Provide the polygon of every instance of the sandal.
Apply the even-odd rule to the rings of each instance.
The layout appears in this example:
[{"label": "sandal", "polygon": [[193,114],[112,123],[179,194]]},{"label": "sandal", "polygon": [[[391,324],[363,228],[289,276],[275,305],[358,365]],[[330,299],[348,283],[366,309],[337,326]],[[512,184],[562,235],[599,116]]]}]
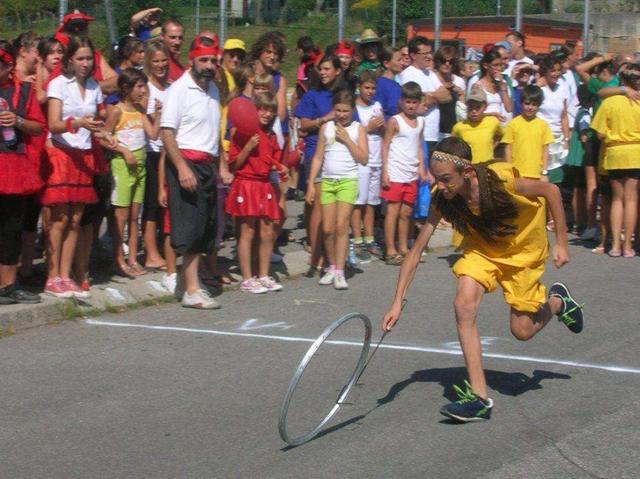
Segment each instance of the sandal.
[{"label": "sandal", "polygon": [[398,266],[401,265],[404,260],[404,256],[402,254],[398,253],[388,257],[385,261],[385,264],[390,265]]},{"label": "sandal", "polygon": [[610,250],[608,254],[611,257],[621,257],[622,254],[620,250]]},{"label": "sandal", "polygon": [[597,246],[591,250],[592,253],[597,254],[604,254],[605,252],[605,247],[603,246]]},{"label": "sandal", "polygon": [[114,265],[114,274],[118,276],[130,279],[134,279],[135,275],[133,273],[132,269],[128,264],[124,263],[125,264],[118,264]]},{"label": "sandal", "polygon": [[633,258],[637,255],[636,254],[635,250],[631,249],[633,250],[626,251],[623,253],[623,257],[626,258]]},{"label": "sandal", "polygon": [[167,267],[166,262],[165,264],[159,265],[149,265],[145,264],[144,269],[148,272],[165,272],[167,271]]},{"label": "sandal", "polygon": [[140,264],[136,262],[133,264],[129,265],[131,272],[134,277],[141,276],[147,274],[147,270],[140,265]]}]

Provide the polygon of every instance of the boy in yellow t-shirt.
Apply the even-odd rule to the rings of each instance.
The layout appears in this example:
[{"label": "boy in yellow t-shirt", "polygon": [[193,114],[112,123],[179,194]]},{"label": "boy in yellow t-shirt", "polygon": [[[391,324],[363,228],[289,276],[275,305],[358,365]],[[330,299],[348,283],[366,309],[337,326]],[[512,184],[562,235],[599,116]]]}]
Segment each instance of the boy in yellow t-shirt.
[{"label": "boy in yellow t-shirt", "polygon": [[500,125],[500,121],[494,116],[484,116],[484,112],[487,106],[487,102],[486,93],[480,88],[473,89],[466,99],[467,113],[467,120],[462,121],[455,124],[452,130],[452,136],[458,137],[470,145],[472,152],[472,163],[476,164],[488,161],[494,159],[494,147],[496,143],[502,136],[503,131]]},{"label": "boy in yellow t-shirt", "polygon": [[522,113],[507,124],[502,141],[507,145],[505,155],[507,161],[512,163],[522,177],[533,179],[546,179],[547,173],[548,151],[548,145],[554,142],[553,135],[547,123],[536,116],[545,96],[539,86],[529,85],[523,89],[521,95]]}]

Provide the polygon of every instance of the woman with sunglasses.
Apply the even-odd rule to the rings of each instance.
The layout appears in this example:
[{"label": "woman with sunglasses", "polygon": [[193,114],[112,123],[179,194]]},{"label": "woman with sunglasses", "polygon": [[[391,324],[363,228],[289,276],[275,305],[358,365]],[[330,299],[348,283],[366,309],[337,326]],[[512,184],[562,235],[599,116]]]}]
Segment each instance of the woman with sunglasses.
[{"label": "woman with sunglasses", "polygon": [[454,47],[448,46],[443,46],[437,50],[434,56],[434,72],[440,83],[448,89],[451,95],[451,100],[438,104],[440,112],[440,125],[439,130],[441,139],[451,135],[452,128],[456,121],[456,103],[460,101],[464,102],[464,95],[465,83],[463,79],[453,73],[453,68],[457,61],[457,53]]}]

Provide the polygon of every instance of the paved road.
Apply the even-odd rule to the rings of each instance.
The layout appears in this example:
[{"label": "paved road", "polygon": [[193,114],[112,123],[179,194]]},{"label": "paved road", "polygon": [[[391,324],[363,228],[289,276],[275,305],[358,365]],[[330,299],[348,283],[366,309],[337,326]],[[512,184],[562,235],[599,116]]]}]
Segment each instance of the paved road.
[{"label": "paved road", "polygon": [[[587,322],[584,333],[575,336],[555,321],[530,343],[519,343],[508,334],[507,311],[498,292],[485,297],[479,321],[485,344],[485,364],[495,408],[492,420],[481,424],[452,425],[443,420],[437,409],[454,396],[452,386],[465,378],[457,345],[451,305],[454,288],[447,253],[433,254],[417,275],[403,319],[382,345],[396,346],[379,350],[353,396],[353,404],[340,413],[327,433],[300,448],[285,448],[277,433],[278,412],[290,377],[309,343],[304,340],[317,336],[330,321],[349,311],[362,311],[377,323],[390,299],[398,270],[376,262],[362,267],[366,271],[352,278],[347,293],[317,286],[312,279],[301,278],[287,283],[282,293],[253,297],[238,292],[222,295],[223,310],[207,313],[183,310],[174,304],[117,315],[103,315],[94,323],[79,321],[38,328],[0,339],[0,445],[0,478],[103,478],[368,477],[601,478],[637,477],[640,470],[640,399],[640,371],[637,285],[640,261],[597,257],[581,246],[573,246],[573,262],[563,270],[549,269],[545,280],[564,279],[571,284],[577,297],[587,300]],[[335,346],[314,364],[314,371],[304,379],[305,409],[297,402],[295,427],[322,409],[337,390],[336,378],[344,376],[358,348]]]}]

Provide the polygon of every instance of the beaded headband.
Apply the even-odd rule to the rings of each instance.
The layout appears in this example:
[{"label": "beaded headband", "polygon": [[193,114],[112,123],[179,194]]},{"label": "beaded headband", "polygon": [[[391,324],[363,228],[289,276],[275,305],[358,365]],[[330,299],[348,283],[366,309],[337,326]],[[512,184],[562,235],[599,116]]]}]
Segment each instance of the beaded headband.
[{"label": "beaded headband", "polygon": [[439,151],[435,151],[431,156],[431,160],[446,162],[452,163],[457,166],[463,168],[471,165],[471,162],[456,155],[451,154]]}]

